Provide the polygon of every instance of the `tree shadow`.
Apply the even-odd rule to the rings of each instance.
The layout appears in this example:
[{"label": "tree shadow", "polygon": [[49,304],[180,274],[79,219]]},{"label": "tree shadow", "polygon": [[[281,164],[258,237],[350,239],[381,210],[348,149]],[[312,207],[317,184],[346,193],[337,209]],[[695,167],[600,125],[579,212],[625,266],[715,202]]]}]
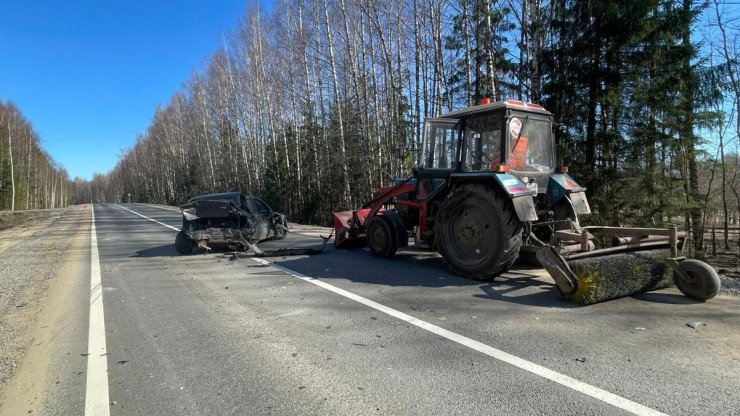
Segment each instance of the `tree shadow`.
[{"label": "tree shadow", "polygon": [[499,276],[490,282],[486,282],[467,279],[457,276],[451,272],[440,256],[436,253],[412,249],[407,249],[388,259],[376,258],[367,250],[328,248],[322,256],[270,260],[276,264],[314,278],[325,280],[346,280],[358,283],[396,287],[418,287],[425,288],[464,287],[479,288],[483,293],[471,293],[471,297],[494,300],[523,305],[560,308],[574,308],[579,306],[565,302],[556,290],[554,282],[543,280],[541,274],[541,268],[528,265],[517,265],[514,269]]},{"label": "tree shadow", "polygon": [[[553,281],[542,277],[541,268],[526,264],[517,263],[513,269],[497,277],[491,282],[476,281],[459,277],[452,273],[439,255],[433,252],[411,249],[403,250],[390,259],[377,258],[366,249],[336,249],[329,244],[321,255],[263,257],[268,261],[310,277],[325,280],[346,280],[358,283],[396,287],[442,288],[447,287],[477,287],[482,293],[470,294],[474,298],[487,299],[528,306],[569,309],[583,307],[565,301],[560,295]],[[210,252],[198,247],[189,254],[179,254],[171,243],[137,251],[131,258],[184,257],[212,256],[238,261],[254,258],[249,255],[241,254],[235,258],[226,246],[213,246]],[[634,299],[646,302],[676,305],[692,305],[704,303],[678,294],[654,292],[631,295]],[[284,247],[315,247],[321,244],[312,239],[303,238],[296,241],[280,240],[263,242],[258,246],[266,250]],[[246,263],[245,268],[251,269],[268,267],[262,264]]]}]

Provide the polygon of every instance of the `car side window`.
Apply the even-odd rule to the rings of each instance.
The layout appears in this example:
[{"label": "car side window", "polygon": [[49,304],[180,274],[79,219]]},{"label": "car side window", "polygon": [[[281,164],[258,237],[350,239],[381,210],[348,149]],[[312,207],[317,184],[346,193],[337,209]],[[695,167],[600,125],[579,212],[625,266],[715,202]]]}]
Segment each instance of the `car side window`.
[{"label": "car side window", "polygon": [[271,210],[269,206],[261,200],[257,198],[252,198],[252,201],[256,209],[259,214],[264,216],[268,216],[272,210]]}]

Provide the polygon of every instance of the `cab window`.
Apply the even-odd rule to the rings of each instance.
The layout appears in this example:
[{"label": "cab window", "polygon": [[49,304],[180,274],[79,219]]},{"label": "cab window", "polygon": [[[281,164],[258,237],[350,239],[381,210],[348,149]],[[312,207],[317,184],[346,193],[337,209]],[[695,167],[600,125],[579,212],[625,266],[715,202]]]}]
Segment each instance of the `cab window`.
[{"label": "cab window", "polygon": [[509,164],[513,172],[547,172],[553,170],[555,165],[552,132],[552,127],[550,121],[532,117],[527,115],[515,116],[509,120]]},{"label": "cab window", "polygon": [[464,134],[466,146],[465,153],[463,157],[463,161],[466,171],[480,171],[491,170],[501,162],[502,125],[501,114],[489,114],[473,117],[466,120]]},{"label": "cab window", "polygon": [[422,167],[429,169],[455,169],[458,165],[458,120],[450,119],[432,119],[426,121],[423,146]]}]

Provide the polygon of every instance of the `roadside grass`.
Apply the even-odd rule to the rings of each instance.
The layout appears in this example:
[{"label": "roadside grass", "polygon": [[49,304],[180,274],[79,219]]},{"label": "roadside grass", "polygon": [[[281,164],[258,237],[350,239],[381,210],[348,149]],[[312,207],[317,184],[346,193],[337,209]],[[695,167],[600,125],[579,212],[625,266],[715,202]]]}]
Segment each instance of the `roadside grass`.
[{"label": "roadside grass", "polygon": [[0,230],[8,229],[9,228],[26,224],[42,215],[38,212],[34,211],[0,211]]}]

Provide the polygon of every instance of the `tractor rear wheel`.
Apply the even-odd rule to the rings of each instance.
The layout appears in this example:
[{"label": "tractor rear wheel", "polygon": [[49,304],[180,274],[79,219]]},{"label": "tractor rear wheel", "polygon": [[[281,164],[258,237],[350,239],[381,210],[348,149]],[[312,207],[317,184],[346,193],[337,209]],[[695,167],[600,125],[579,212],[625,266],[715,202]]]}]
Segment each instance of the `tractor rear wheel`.
[{"label": "tractor rear wheel", "polygon": [[398,248],[397,240],[394,231],[389,222],[381,215],[376,215],[369,221],[367,228],[367,237],[368,245],[374,255],[380,257],[385,258],[392,257],[396,252]]},{"label": "tractor rear wheel", "polygon": [[442,204],[436,223],[436,239],[440,252],[453,272],[464,277],[479,280],[491,280],[496,276],[506,271],[517,259],[522,242],[522,225],[517,217],[510,199],[492,187],[481,184],[469,184],[457,189]]},{"label": "tractor rear wheel", "polygon": [[181,229],[176,236],[175,243],[175,247],[177,251],[181,254],[187,254],[191,252],[194,246],[194,243]]}]

